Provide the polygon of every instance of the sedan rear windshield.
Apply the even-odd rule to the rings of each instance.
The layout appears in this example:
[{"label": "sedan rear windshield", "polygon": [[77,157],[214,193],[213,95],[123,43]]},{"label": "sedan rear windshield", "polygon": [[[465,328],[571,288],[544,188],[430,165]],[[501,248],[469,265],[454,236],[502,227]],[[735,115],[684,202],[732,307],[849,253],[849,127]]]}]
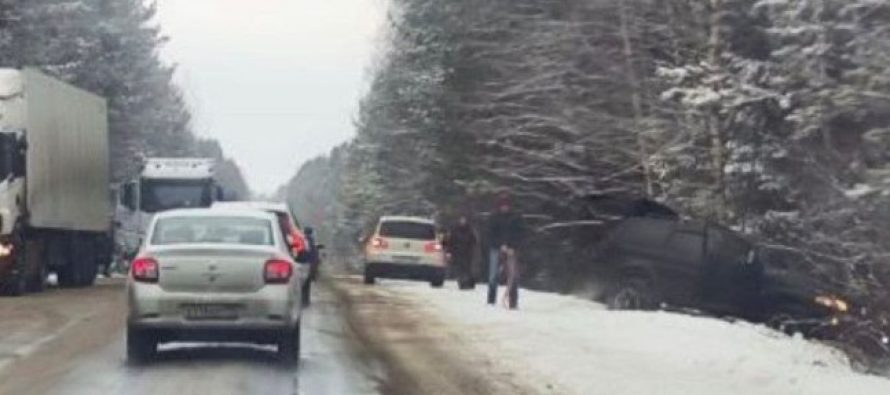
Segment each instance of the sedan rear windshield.
[{"label": "sedan rear windshield", "polygon": [[436,230],[433,225],[415,222],[405,221],[386,221],[381,224],[379,234],[383,237],[407,239],[426,240],[434,240],[436,237]]},{"label": "sedan rear windshield", "polygon": [[203,244],[228,244],[251,245],[274,245],[274,235],[271,221],[257,218],[241,217],[196,217],[176,217],[164,218],[157,221],[151,241],[152,245]]}]

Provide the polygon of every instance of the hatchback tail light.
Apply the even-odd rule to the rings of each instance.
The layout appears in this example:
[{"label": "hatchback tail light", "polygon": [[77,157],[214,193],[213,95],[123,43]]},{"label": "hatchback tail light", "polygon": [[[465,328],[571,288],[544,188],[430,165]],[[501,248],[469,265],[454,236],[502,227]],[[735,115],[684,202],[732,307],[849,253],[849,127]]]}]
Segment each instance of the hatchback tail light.
[{"label": "hatchback tail light", "polygon": [[159,276],[159,267],[158,263],[154,258],[148,257],[138,257],[131,263],[131,271],[133,279],[138,282],[153,283],[158,282]]},{"label": "hatchback tail light", "polygon": [[424,247],[425,253],[435,253],[442,252],[443,250],[442,244],[438,242],[434,241],[426,243]]},{"label": "hatchback tail light", "polygon": [[287,283],[293,275],[293,265],[287,260],[279,258],[268,260],[264,267],[264,279],[267,284],[280,284]]},{"label": "hatchback tail light", "polygon": [[383,238],[379,237],[376,237],[372,239],[372,241],[371,246],[376,249],[387,249],[389,248],[389,244],[387,240]]}]

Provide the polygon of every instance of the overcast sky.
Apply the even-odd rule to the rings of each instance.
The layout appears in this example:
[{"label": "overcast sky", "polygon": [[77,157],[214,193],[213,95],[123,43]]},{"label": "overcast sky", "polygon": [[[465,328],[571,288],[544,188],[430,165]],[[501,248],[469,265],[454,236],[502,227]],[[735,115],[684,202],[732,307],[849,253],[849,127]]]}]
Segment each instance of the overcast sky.
[{"label": "overcast sky", "polygon": [[382,24],[385,6],[384,0],[159,0],[158,22],[170,40],[164,51],[165,59],[178,65],[177,80],[189,101],[195,120],[195,130],[199,135],[217,138],[228,154],[240,164],[252,189],[259,193],[270,193],[289,179],[303,162],[327,151],[354,135],[353,121],[359,99],[367,83],[367,71],[378,46],[379,28]]}]

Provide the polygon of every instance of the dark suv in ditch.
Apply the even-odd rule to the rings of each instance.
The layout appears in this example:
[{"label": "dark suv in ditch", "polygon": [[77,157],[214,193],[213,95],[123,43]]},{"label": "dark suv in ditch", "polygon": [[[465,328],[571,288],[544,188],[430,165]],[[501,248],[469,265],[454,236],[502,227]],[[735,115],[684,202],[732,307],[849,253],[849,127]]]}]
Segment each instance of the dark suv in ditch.
[{"label": "dark suv in ditch", "polygon": [[604,267],[610,289],[602,296],[612,309],[651,309],[664,307],[697,310],[710,315],[737,317],[759,322],[768,322],[776,317],[813,320],[830,319],[851,309],[848,302],[840,299],[838,291],[825,284],[809,280],[804,275],[781,269],[788,263],[777,264],[769,261],[769,256],[776,256],[730,229],[708,222],[689,222],[667,218],[629,218],[614,228],[600,248],[598,260]]}]

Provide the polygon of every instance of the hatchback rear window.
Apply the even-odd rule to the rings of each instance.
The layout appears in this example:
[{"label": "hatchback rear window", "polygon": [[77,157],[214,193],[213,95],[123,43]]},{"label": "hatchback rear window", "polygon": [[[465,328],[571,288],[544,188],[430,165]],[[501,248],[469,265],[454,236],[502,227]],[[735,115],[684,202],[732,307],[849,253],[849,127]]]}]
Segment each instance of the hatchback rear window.
[{"label": "hatchback rear window", "polygon": [[156,224],[151,241],[152,245],[205,244],[274,245],[274,240],[271,221],[257,218],[243,217],[196,217],[174,217],[159,219]]},{"label": "hatchback rear window", "polygon": [[383,237],[424,240],[434,240],[436,237],[436,231],[433,225],[415,222],[405,221],[386,221],[381,224],[379,234]]}]

